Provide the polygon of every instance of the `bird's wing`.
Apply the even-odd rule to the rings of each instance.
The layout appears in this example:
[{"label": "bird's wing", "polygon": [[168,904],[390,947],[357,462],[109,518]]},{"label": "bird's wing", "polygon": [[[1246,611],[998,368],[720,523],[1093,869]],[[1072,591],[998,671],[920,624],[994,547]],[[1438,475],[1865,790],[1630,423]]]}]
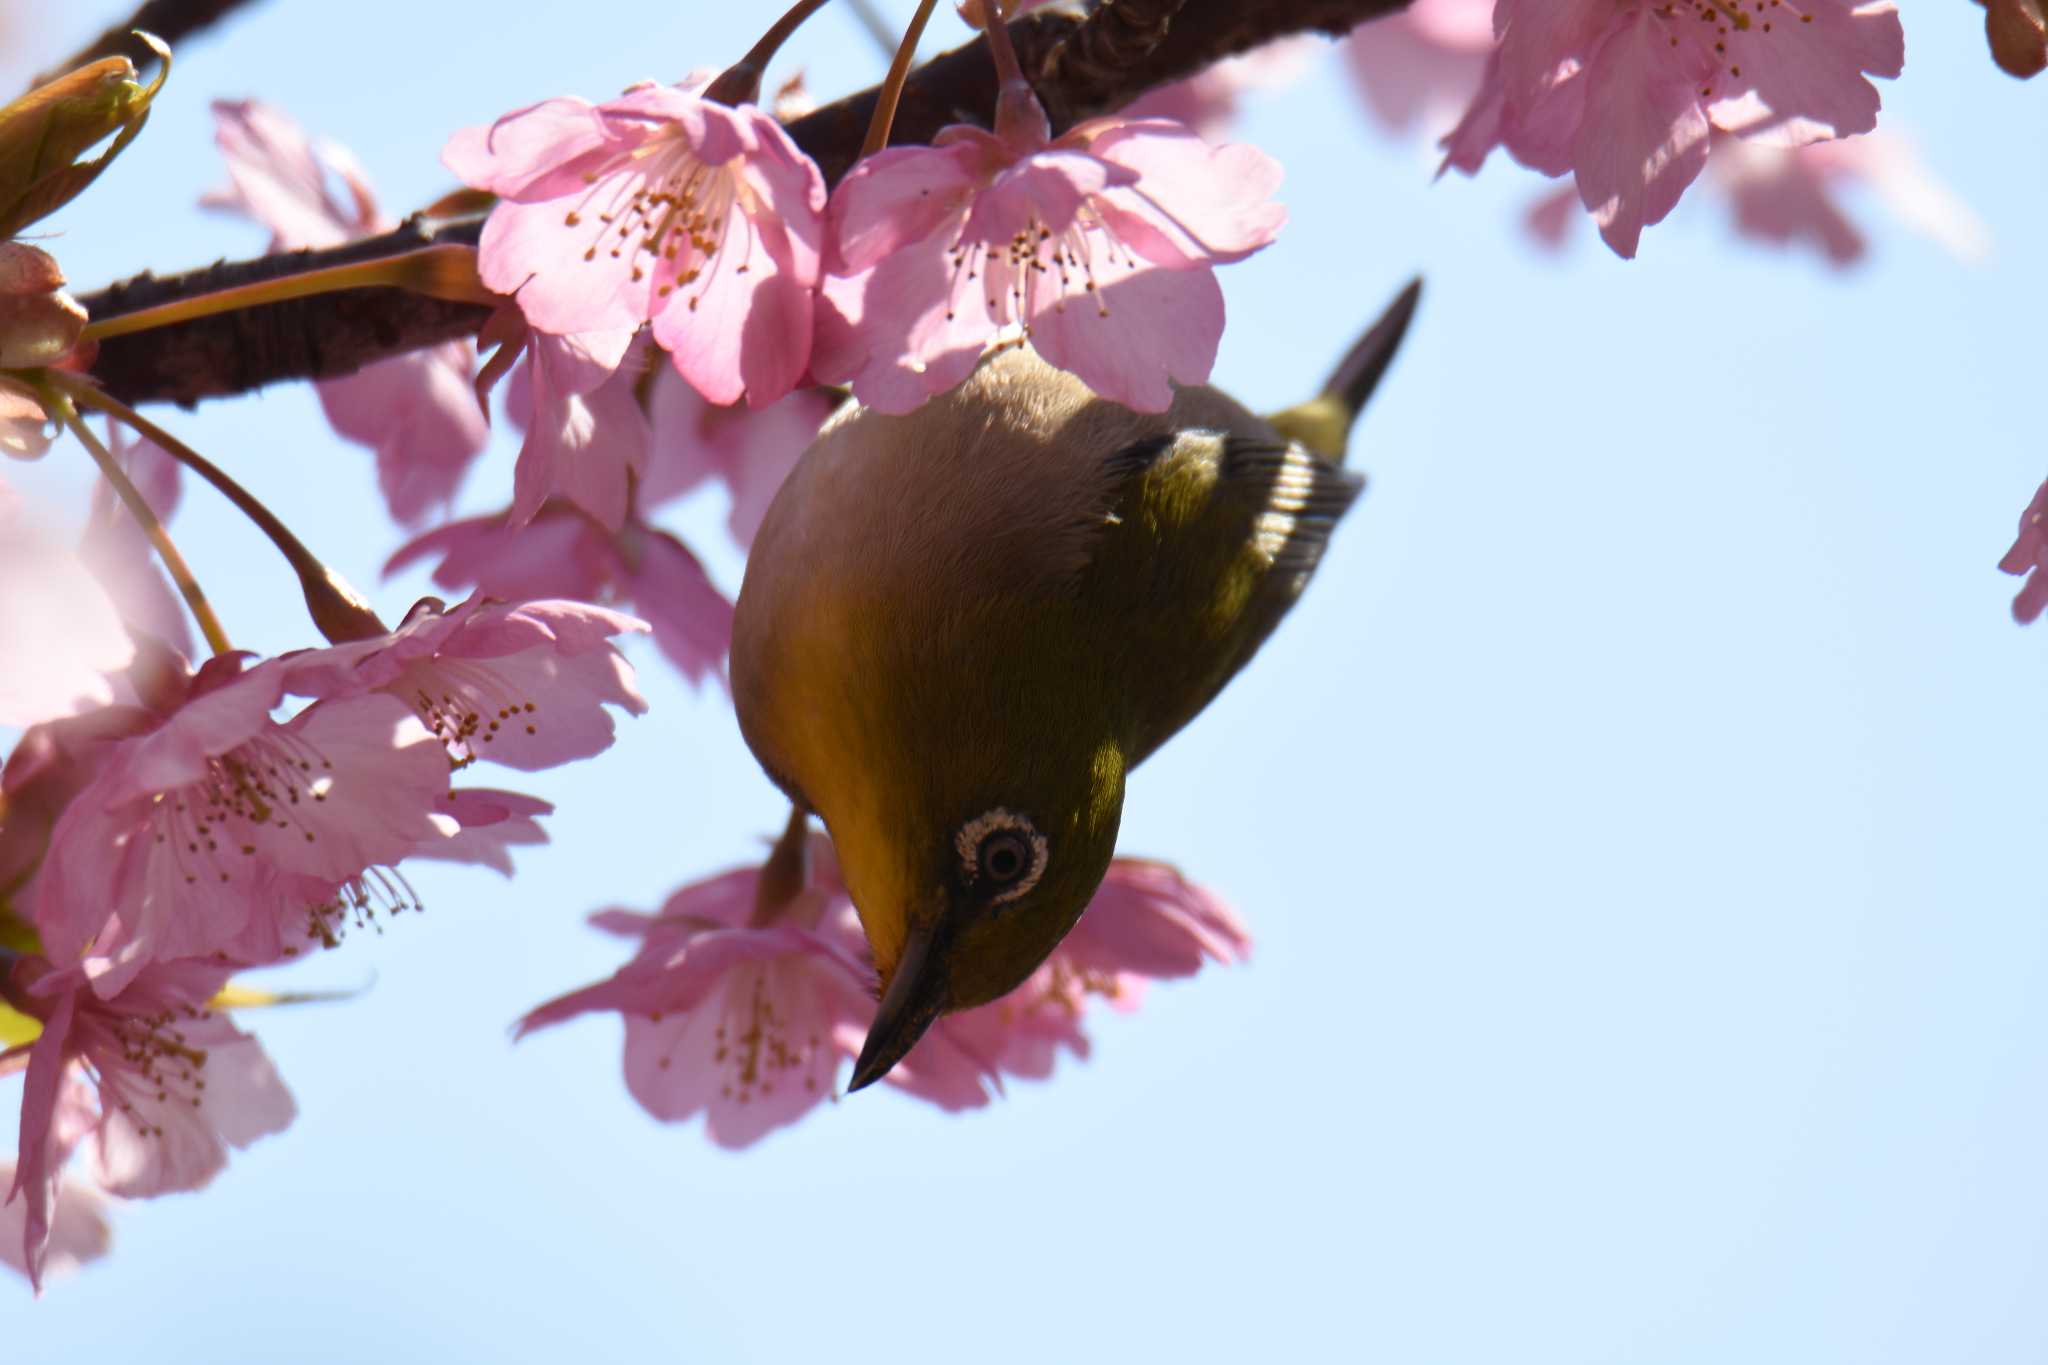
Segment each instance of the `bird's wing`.
[{"label": "bird's wing", "polygon": [[1247,430],[1187,429],[1116,452],[1116,492],[1080,587],[1084,619],[1102,622],[1102,643],[1134,704],[1131,709],[1132,763],[1144,757],[1201,710],[1249,659],[1306,587],[1335,526],[1362,490],[1363,480],[1261,424]]}]

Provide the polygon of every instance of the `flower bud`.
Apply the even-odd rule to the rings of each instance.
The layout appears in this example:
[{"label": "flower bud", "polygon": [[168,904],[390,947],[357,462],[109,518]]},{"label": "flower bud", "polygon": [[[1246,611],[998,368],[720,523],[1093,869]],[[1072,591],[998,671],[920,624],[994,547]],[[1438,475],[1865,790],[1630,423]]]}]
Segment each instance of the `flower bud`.
[{"label": "flower bud", "polygon": [[[85,188],[138,133],[169,70],[169,51],[157,38],[138,34],[160,57],[159,75],[146,88],[138,83],[136,69],[126,57],[105,58],[56,78],[0,109],[0,236],[11,236],[65,204]],[[85,153],[112,135],[114,142],[96,158],[81,160]]]},{"label": "flower bud", "polygon": [[29,368],[57,363],[74,348],[88,320],[85,310],[62,289],[65,279],[53,257],[35,247],[13,242],[0,242],[0,368]]},{"label": "flower bud", "polygon": [[2048,67],[2048,15],[2044,15],[2043,0],[1979,0],[1987,7],[1986,30],[1994,61],[2004,70],[2017,78],[2030,78]]}]

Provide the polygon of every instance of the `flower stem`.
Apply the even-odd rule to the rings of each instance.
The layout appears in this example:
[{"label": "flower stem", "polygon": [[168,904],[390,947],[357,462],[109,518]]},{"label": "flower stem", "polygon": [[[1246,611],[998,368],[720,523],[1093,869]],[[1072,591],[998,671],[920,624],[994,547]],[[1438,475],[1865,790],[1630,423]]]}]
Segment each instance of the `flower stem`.
[{"label": "flower stem", "polygon": [[476,249],[461,245],[439,245],[376,260],[312,270],[178,300],[88,323],[82,340],[100,340],[270,303],[366,287],[397,287],[444,300],[492,305],[504,301],[483,286],[476,274]]},{"label": "flower stem", "polygon": [[917,46],[937,0],[920,0],[920,4],[904,34],[879,92],[876,106],[861,153],[863,157],[873,155],[887,145],[902,92]]},{"label": "flower stem", "polygon": [[1010,38],[1007,22],[1002,18],[1001,5],[994,0],[983,0],[984,31],[999,83],[1004,86],[1027,84]]},{"label": "flower stem", "polygon": [[784,42],[814,13],[828,0],[798,0],[742,58],[713,81],[704,91],[705,99],[725,104],[758,103],[761,80],[767,66]]},{"label": "flower stem", "polygon": [[153,442],[215,488],[256,525],[277,548],[298,577],[309,610],[317,627],[330,642],[374,638],[388,631],[369,605],[346,581],[317,558],[275,514],[224,471],[163,428],[125,404],[84,381],[51,374],[78,403],[113,416]]},{"label": "flower stem", "polygon": [[85,446],[105,478],[146,535],[190,611],[211,651],[218,656],[234,650],[202,589],[163,524],[109,450],[89,428],[67,395],[50,385],[38,385],[39,393],[43,401]]},{"label": "flower stem", "polygon": [[755,905],[749,921],[752,927],[764,927],[775,922],[786,906],[802,892],[808,881],[808,843],[809,811],[794,803],[786,827],[763,866],[756,887]]}]

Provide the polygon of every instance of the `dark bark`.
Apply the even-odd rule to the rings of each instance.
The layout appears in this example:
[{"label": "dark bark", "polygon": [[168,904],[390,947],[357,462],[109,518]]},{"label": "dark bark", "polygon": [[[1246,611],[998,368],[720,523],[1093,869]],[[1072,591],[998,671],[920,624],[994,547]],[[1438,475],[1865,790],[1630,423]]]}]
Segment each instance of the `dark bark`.
[{"label": "dark bark", "polygon": [[[130,402],[169,401],[187,404],[284,380],[339,377],[383,358],[473,333],[488,314],[485,308],[439,301],[395,289],[359,289],[249,309],[106,340],[90,371],[112,393]],[[1045,11],[1011,23],[1012,38],[1057,130],[1120,107],[1152,87],[1196,73],[1215,62],[1292,33],[1318,30],[1334,35],[1404,7],[1408,0],[1107,0],[1086,18]],[[434,242],[475,242],[478,223],[457,223],[429,233],[412,221],[396,231],[328,251],[288,253],[161,278],[146,273],[80,299],[94,319],[109,318],[156,304],[313,268],[401,253]],[[993,115],[995,78],[985,42],[980,39],[929,61],[910,75],[894,127],[892,142],[926,143],[948,123],[988,125]],[[872,89],[823,107],[788,125],[792,136],[835,184],[857,157],[877,95]]]},{"label": "dark bark", "polygon": [[36,85],[89,63],[109,56],[126,56],[141,70],[155,64],[155,53],[133,37],[133,30],[142,29],[161,39],[175,51],[180,42],[219,21],[229,13],[253,2],[249,0],[147,0],[127,19],[108,28],[101,35],[72,56],[37,78]]}]

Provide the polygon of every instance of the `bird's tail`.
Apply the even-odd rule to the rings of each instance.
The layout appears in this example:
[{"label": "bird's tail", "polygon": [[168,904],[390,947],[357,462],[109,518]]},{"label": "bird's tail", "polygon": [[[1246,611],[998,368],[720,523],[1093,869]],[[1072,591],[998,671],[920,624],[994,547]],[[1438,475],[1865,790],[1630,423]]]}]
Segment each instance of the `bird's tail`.
[{"label": "bird's tail", "polygon": [[1395,357],[1419,303],[1423,281],[1419,277],[1411,281],[1340,361],[1317,396],[1267,417],[1278,431],[1333,463],[1343,464],[1350,430]]}]

